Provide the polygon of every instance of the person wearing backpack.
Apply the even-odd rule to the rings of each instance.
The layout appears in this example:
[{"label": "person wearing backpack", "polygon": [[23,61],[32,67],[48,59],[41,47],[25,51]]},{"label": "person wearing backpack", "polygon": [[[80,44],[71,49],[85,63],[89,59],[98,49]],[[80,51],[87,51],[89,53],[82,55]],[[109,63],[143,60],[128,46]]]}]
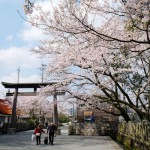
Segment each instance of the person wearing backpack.
[{"label": "person wearing backpack", "polygon": [[46,134],[47,133],[43,130],[41,125],[40,124],[35,128],[34,133],[36,137],[36,143],[37,145],[41,144],[41,136],[42,132]]},{"label": "person wearing backpack", "polygon": [[51,123],[50,123],[47,129],[47,133],[49,134],[49,144],[53,145],[54,139],[54,135],[57,130],[57,128],[55,124]]}]

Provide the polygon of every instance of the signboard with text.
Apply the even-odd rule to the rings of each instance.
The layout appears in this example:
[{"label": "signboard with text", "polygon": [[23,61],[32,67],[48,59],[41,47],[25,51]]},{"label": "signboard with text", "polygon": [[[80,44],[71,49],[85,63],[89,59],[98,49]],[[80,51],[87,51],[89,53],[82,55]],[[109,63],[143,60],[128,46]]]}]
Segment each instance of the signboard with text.
[{"label": "signboard with text", "polygon": [[91,111],[84,111],[84,116],[91,116],[93,112]]}]

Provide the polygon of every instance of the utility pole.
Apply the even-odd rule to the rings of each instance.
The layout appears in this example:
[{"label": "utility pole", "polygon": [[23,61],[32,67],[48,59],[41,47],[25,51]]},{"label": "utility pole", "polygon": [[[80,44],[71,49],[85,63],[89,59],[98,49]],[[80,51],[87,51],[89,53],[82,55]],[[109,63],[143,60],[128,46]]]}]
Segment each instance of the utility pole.
[{"label": "utility pole", "polygon": [[75,115],[74,108],[74,100],[73,102],[73,119],[75,119]]},{"label": "utility pole", "polygon": [[58,125],[58,115],[57,102],[57,92],[55,87],[54,91],[54,95],[53,99],[54,105],[54,112],[53,116],[54,114],[53,119],[53,121],[57,127]]},{"label": "utility pole", "polygon": [[28,14],[32,13],[32,9],[34,5],[35,4],[29,1],[31,0],[25,0],[24,10],[25,14]]},{"label": "utility pole", "polygon": [[19,83],[20,70],[20,67],[17,69],[18,75],[17,83]]},{"label": "utility pole", "polygon": [[41,66],[41,68],[38,68],[41,70],[42,74],[41,76],[42,82],[43,84],[44,78],[44,72],[46,65],[42,63]]}]

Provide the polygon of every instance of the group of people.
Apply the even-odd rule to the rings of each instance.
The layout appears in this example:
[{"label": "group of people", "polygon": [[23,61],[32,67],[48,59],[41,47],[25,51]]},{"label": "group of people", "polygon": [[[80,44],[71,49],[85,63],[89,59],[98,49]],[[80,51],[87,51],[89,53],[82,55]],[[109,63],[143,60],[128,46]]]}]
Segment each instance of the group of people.
[{"label": "group of people", "polygon": [[36,138],[36,143],[37,145],[41,144],[41,138],[42,132],[46,134],[47,136],[48,134],[49,139],[48,137],[49,141],[49,144],[53,145],[54,139],[54,135],[57,130],[57,126],[53,123],[50,123],[47,127],[47,132],[46,132],[42,129],[42,125],[40,124],[35,128],[34,133],[34,134]]}]

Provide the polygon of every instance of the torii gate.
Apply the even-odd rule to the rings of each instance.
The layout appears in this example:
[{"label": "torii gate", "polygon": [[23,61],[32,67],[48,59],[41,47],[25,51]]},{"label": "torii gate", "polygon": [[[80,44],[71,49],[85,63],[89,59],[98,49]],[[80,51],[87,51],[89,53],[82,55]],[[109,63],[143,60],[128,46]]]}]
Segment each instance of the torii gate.
[{"label": "torii gate", "polygon": [[[40,83],[13,83],[1,82],[4,87],[9,89],[11,88],[15,89],[15,92],[13,93],[6,93],[6,96],[14,96],[13,103],[12,113],[11,122],[11,128],[16,128],[16,114],[17,98],[19,96],[36,96],[37,91],[37,87],[38,88],[44,87],[48,85],[53,85],[58,83],[56,82]],[[58,119],[57,102],[57,95],[63,95],[66,93],[63,91],[55,91],[53,96],[54,104],[54,120],[53,120],[56,125],[58,125]],[[19,87],[20,88],[32,88],[35,90],[32,92],[18,92]]]}]

